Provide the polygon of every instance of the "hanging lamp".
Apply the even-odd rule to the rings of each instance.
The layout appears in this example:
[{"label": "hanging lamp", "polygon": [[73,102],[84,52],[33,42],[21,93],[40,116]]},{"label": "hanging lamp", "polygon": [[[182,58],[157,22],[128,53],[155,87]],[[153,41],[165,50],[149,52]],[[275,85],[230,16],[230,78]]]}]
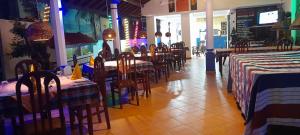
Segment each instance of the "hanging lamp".
[{"label": "hanging lamp", "polygon": [[167,37],[171,37],[171,33],[170,32],[166,32],[165,35]]},{"label": "hanging lamp", "polygon": [[[116,34],[114,30],[112,28],[108,28],[104,30],[102,34],[103,40],[107,41],[112,40],[114,40],[116,38]],[[107,0],[106,0],[106,5],[107,15],[108,17],[108,5]]]},{"label": "hanging lamp", "polygon": [[106,41],[110,40],[114,40],[116,38],[116,34],[114,30],[110,28],[108,28],[104,30],[102,36],[103,36],[103,40],[108,40]]},{"label": "hanging lamp", "polygon": [[158,37],[162,37],[162,33],[158,31],[158,32],[155,33],[155,36]]},{"label": "hanging lamp", "polygon": [[[33,41],[37,42],[46,41],[53,37],[53,34],[51,28],[49,24],[49,20],[50,8],[51,7],[47,6],[44,9],[44,14],[43,19],[41,19],[39,13],[38,8],[37,11],[39,17],[39,21],[33,23],[29,25],[27,29],[26,30],[26,34],[27,38],[29,41]],[[37,2],[36,0],[36,4],[37,6]]]}]

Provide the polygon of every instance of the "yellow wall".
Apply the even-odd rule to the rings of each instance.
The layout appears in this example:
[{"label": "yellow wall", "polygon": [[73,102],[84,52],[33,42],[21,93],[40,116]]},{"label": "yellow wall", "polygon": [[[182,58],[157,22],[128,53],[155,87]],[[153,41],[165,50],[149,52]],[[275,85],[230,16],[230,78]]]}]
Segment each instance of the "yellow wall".
[{"label": "yellow wall", "polygon": [[[225,16],[221,16],[219,17],[214,17],[213,22],[213,27],[214,29],[218,29],[221,30],[221,22],[226,22],[227,21]],[[198,18],[197,17],[196,22],[197,25],[201,25],[205,26],[206,23],[206,19],[204,18]]]}]

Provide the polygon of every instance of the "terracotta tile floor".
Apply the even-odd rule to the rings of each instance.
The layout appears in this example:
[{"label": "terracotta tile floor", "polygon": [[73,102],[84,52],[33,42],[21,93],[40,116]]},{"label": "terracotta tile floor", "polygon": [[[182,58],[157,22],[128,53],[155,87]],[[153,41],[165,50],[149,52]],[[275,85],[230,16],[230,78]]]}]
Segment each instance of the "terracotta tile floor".
[{"label": "terracotta tile floor", "polygon": [[[179,72],[173,72],[168,82],[163,79],[159,80],[159,84],[152,84],[152,95],[148,98],[144,97],[140,97],[141,102],[140,106],[130,105],[125,105],[123,109],[110,108],[109,110],[112,128],[109,130],[105,129],[106,127],[104,123],[94,125],[95,134],[100,135],[242,135],[244,128],[244,121],[232,95],[228,94],[226,90],[227,76],[225,71],[223,79],[218,72],[214,73],[206,73],[205,68],[205,62],[203,57],[201,58],[198,57],[188,61],[184,69]],[[216,70],[218,68],[216,62]]]}]

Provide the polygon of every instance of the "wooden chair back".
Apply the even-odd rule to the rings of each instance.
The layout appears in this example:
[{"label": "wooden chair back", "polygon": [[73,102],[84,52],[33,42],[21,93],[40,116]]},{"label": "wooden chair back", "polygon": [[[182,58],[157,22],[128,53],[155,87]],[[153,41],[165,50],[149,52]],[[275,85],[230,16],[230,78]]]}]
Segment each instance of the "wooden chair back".
[{"label": "wooden chair back", "polygon": [[114,58],[117,58],[118,57],[120,53],[119,49],[115,48],[114,51]]},{"label": "wooden chair back", "polygon": [[105,81],[107,76],[107,72],[105,70],[104,62],[102,58],[102,57],[97,56],[94,61],[94,75],[93,77],[94,83],[95,81],[98,85],[100,89],[102,95],[106,95],[106,88]]},{"label": "wooden chair back", "polygon": [[235,53],[244,53],[248,52],[250,46],[250,42],[247,40],[241,40],[237,42],[235,42],[235,49],[234,47]]},{"label": "wooden chair back", "polygon": [[157,47],[155,50],[155,55],[152,57],[154,58],[153,61],[154,64],[157,63],[161,64],[166,62],[166,53],[168,52],[165,48],[161,47]]},{"label": "wooden chair back", "polygon": [[[39,134],[36,132],[45,132],[53,130],[53,127],[59,123],[54,123],[51,114],[51,109],[56,108],[59,110],[60,126],[61,128],[65,128],[65,119],[63,109],[62,101],[61,84],[59,78],[54,74],[50,72],[44,71],[35,71],[24,75],[23,77],[19,79],[16,85],[16,93],[18,109],[18,115],[20,126],[25,131],[24,127],[28,122],[25,123],[24,115],[23,102],[26,101],[22,97],[24,92],[22,88],[22,92],[20,87],[27,87],[28,89],[28,94],[25,95],[29,97],[31,110],[30,114],[32,115],[32,123],[34,126],[34,130],[35,134]],[[53,95],[55,92],[55,98]],[[39,119],[39,115],[41,115],[40,117]],[[50,89],[48,89],[51,88],[51,92]]]},{"label": "wooden chair back", "polygon": [[133,54],[137,54],[139,52],[139,48],[137,46],[133,46],[132,48],[131,46],[131,50]]},{"label": "wooden chair back", "polygon": [[23,75],[27,73],[31,72],[31,70],[36,71],[40,70],[40,66],[36,61],[32,60],[28,60],[30,59],[26,60],[23,60],[17,63],[15,67],[15,75],[16,79],[20,79],[18,77],[18,75]]},{"label": "wooden chair back", "polygon": [[293,47],[293,43],[291,39],[289,39],[283,38],[285,39],[281,39],[278,43],[277,46],[277,50],[280,51],[288,51],[293,50],[292,45]]},{"label": "wooden chair back", "polygon": [[134,80],[136,83],[135,78],[136,80],[136,62],[135,58],[133,54],[129,52],[122,52],[117,58],[117,63],[118,77],[118,81],[125,80]]}]

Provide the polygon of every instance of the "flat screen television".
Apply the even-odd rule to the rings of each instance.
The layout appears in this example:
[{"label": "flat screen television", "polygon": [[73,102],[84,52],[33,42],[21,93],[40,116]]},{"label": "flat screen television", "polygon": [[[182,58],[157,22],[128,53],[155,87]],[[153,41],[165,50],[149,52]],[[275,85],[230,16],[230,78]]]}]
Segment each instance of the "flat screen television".
[{"label": "flat screen television", "polygon": [[259,13],[259,23],[260,25],[267,24],[277,23],[278,21],[278,17],[279,19],[278,14],[278,10],[273,11],[263,12]]}]

